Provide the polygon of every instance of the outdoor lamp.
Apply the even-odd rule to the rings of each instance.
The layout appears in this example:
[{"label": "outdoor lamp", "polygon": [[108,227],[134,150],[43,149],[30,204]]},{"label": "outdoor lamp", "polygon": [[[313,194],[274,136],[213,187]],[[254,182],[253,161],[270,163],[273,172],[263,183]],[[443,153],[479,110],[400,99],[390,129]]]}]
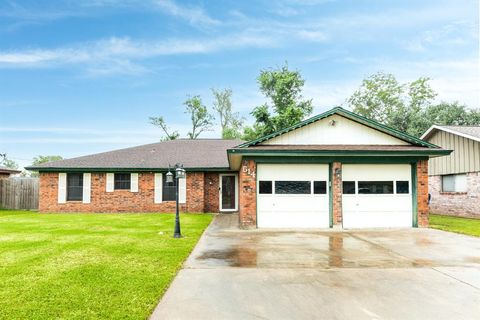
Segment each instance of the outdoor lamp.
[{"label": "outdoor lamp", "polygon": [[175,171],[176,171],[176,178],[179,179],[185,178],[185,169],[184,171],[183,167],[177,167]]},{"label": "outdoor lamp", "polygon": [[[176,176],[175,174],[176,184],[175,188],[176,194],[176,208],[175,221],[174,234],[174,238],[182,238],[180,226],[179,207],[179,179],[181,179],[185,178],[185,169],[183,169],[183,165],[182,165],[178,163],[175,166],[175,170]],[[170,178],[173,183],[173,174],[169,171],[167,174],[167,182],[168,182]],[[168,176],[170,173],[170,177]]]},{"label": "outdoor lamp", "polygon": [[172,183],[174,182],[173,177],[173,173],[169,171],[166,174],[166,182],[168,183]]}]

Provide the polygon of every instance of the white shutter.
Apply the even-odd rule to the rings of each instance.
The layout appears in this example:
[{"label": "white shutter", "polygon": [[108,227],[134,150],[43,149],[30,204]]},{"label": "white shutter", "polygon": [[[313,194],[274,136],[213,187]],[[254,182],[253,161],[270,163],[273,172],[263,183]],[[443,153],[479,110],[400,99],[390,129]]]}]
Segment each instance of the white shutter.
[{"label": "white shutter", "polygon": [[130,191],[133,192],[138,192],[138,173],[131,173],[131,179],[130,177],[131,182],[131,186]]},{"label": "white shutter", "polygon": [[154,180],[154,203],[162,203],[162,196],[163,178],[163,174],[161,173],[155,173]]},{"label": "white shutter", "polygon": [[106,192],[113,192],[114,190],[114,173],[107,173],[106,176]]},{"label": "white shutter", "polygon": [[83,176],[83,197],[82,202],[85,203],[90,203],[91,199],[91,173],[84,173]]},{"label": "white shutter", "polygon": [[179,179],[179,203],[186,203],[186,180],[187,178],[185,174],[185,178]]},{"label": "white shutter", "polygon": [[58,203],[66,203],[66,197],[67,181],[67,177],[66,173],[59,173],[58,176]]}]

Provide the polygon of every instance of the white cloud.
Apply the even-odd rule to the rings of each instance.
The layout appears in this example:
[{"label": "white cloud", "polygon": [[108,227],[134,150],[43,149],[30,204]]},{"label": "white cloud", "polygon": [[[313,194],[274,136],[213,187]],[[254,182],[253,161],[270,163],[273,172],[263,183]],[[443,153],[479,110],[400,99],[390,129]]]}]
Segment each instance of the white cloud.
[{"label": "white cloud", "polygon": [[181,18],[187,20],[190,24],[195,25],[202,25],[204,26],[217,25],[221,22],[212,18],[202,9],[198,7],[191,7],[181,6],[175,2],[171,0],[159,0],[155,2],[156,6],[163,11],[173,16]]}]

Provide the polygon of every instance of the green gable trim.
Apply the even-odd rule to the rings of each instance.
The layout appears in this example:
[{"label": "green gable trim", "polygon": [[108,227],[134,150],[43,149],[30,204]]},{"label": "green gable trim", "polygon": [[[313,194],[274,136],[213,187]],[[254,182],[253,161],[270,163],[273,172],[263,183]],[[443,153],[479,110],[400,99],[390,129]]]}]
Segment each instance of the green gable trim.
[{"label": "green gable trim", "polygon": [[332,115],[335,114],[339,115],[372,128],[397,138],[415,145],[431,148],[440,148],[435,145],[400,131],[389,127],[372,120],[349,111],[340,107],[335,107],[335,108],[303,121],[273,133],[248,142],[239,145],[237,148],[245,148],[265,141],[286,133],[305,126]]},{"label": "green gable trim", "polygon": [[[44,168],[28,167],[25,169],[29,170],[43,172],[100,172],[109,173],[130,172],[134,173],[139,172],[167,172],[170,168]],[[228,168],[202,168],[185,168],[186,172],[237,172]],[[173,167],[169,170],[173,171],[174,169]]]}]

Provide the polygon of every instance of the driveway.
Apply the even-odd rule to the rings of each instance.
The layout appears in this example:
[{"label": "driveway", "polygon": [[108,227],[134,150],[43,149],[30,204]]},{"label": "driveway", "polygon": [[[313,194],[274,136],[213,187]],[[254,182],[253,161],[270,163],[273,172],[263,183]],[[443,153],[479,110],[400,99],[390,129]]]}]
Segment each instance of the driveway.
[{"label": "driveway", "polygon": [[152,319],[424,319],[480,319],[480,239],[432,229],[415,229],[368,231],[306,231],[240,230],[236,227],[238,219],[237,215],[219,215],[209,227],[177,276],[152,315]]}]

